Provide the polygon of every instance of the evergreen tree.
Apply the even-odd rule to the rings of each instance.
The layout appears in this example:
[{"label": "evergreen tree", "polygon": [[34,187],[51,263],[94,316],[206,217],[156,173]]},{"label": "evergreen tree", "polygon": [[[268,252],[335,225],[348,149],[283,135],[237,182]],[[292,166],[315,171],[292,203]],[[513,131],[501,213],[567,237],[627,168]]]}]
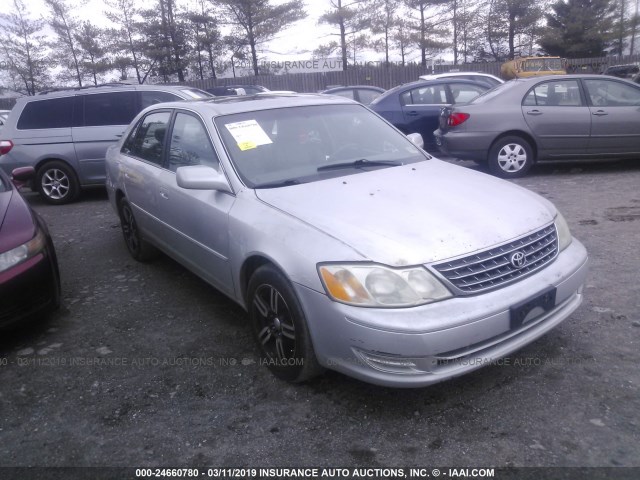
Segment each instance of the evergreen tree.
[{"label": "evergreen tree", "polygon": [[107,58],[107,54],[105,36],[104,32],[89,22],[83,22],[75,35],[76,40],[80,50],[82,72],[84,76],[89,76],[92,80],[94,85],[98,85],[98,76],[112,69],[111,65]]},{"label": "evergreen tree", "polygon": [[0,43],[0,56],[4,57],[9,71],[8,76],[15,81],[16,87],[28,95],[33,95],[44,87],[49,82],[47,59],[44,44],[44,37],[41,33],[45,23],[41,20],[30,19],[23,0],[13,0],[14,12],[10,13],[0,13],[0,19],[4,24],[3,33]]},{"label": "evergreen tree", "polygon": [[353,39],[359,38],[359,34],[371,26],[371,22],[366,9],[366,2],[363,0],[330,0],[330,9],[326,11],[319,19],[319,23],[334,26],[338,28],[338,32],[331,35],[339,37],[337,41],[332,41],[325,45],[321,45],[315,52],[316,55],[325,57],[329,56],[335,52],[340,51],[343,72],[347,70],[352,51],[354,56],[357,49],[349,48],[360,42],[352,42]]},{"label": "evergreen tree", "polygon": [[117,28],[108,31],[109,43],[114,53],[113,65],[121,72],[120,79],[128,79],[127,71],[131,66],[134,70],[138,83],[143,84],[149,72],[151,62],[147,62],[142,53],[143,48],[139,25],[139,11],[135,4],[135,0],[104,0],[110,9],[104,14]]},{"label": "evergreen tree", "polygon": [[57,38],[50,45],[53,52],[53,57],[61,65],[66,67],[59,76],[62,81],[66,82],[72,79],[76,81],[79,87],[83,87],[83,77],[81,65],[81,49],[77,40],[77,34],[79,33],[80,23],[72,13],[72,7],[67,4],[65,0],[44,0],[51,12],[49,23]]},{"label": "evergreen tree", "polygon": [[409,8],[410,14],[408,23],[415,33],[413,37],[417,41],[417,45],[421,53],[421,66],[426,67],[428,57],[433,57],[436,53],[440,52],[448,46],[445,38],[448,33],[442,25],[447,22],[442,21],[439,14],[433,12],[434,7],[441,7],[445,4],[446,0],[405,0],[405,4]]},{"label": "evergreen tree", "polygon": [[574,58],[597,57],[605,55],[606,49],[611,42],[614,34],[613,27],[614,4],[606,0],[560,0],[551,6],[553,13],[547,14],[547,28],[539,43],[545,52],[551,55]]},{"label": "evergreen tree", "polygon": [[379,34],[383,37],[373,44],[376,51],[383,51],[385,54],[385,66],[389,67],[389,52],[391,47],[393,34],[393,29],[398,21],[397,13],[399,6],[399,0],[376,0],[373,4],[373,12],[371,18],[371,32],[374,34]]}]

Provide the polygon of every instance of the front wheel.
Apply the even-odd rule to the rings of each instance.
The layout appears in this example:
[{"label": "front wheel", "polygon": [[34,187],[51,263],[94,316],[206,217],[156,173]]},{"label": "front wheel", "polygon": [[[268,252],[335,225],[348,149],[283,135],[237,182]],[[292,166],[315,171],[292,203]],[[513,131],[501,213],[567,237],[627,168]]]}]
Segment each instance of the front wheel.
[{"label": "front wheel", "polygon": [[534,163],[534,157],[532,148],[528,141],[521,137],[517,136],[508,136],[500,139],[493,145],[489,153],[488,164],[491,173],[502,178],[517,178],[525,175]]},{"label": "front wheel", "polygon": [[260,349],[263,361],[277,377],[293,383],[299,383],[318,375],[322,370],[316,359],[304,313],[293,289],[283,274],[271,265],[264,265],[256,270],[249,282],[247,295],[249,316],[254,334]]}]

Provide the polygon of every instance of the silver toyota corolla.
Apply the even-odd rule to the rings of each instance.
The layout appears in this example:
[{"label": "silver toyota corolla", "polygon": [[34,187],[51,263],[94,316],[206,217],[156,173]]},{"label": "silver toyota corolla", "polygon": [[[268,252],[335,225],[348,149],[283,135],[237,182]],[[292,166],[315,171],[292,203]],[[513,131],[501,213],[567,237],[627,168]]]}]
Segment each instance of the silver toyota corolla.
[{"label": "silver toyota corolla", "polygon": [[157,105],[143,111],[107,155],[107,184],[110,201],[121,219],[125,243],[134,258],[147,261],[160,249],[246,308],[264,361],[278,377],[297,382],[309,379],[327,367],[375,384],[403,387],[416,387],[432,384],[470,371],[513,352],[558,325],[581,304],[588,256],[582,244],[571,236],[566,221],[551,203],[527,190],[491,176],[441,162],[417,147],[420,138],[409,139],[367,108],[349,100],[317,95],[265,95]]}]

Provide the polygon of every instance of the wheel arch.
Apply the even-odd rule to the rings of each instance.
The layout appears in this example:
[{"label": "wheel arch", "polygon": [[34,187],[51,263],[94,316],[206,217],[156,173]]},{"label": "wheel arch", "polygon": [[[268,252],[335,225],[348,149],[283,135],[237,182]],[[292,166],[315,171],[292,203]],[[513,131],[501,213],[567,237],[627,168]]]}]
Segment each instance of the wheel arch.
[{"label": "wheel arch", "polygon": [[533,151],[533,164],[537,163],[538,155],[538,147],[536,142],[534,138],[528,132],[521,130],[511,130],[503,132],[494,139],[489,147],[487,155],[491,152],[497,142],[506,137],[511,136],[515,136],[520,137],[527,141],[531,147]]}]

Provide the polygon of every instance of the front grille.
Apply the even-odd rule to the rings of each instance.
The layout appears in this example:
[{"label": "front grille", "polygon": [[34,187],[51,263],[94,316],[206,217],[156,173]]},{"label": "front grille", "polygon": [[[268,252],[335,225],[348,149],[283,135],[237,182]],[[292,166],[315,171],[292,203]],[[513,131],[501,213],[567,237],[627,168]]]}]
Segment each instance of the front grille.
[{"label": "front grille", "polygon": [[[459,294],[472,294],[496,288],[521,278],[543,267],[554,259],[558,252],[558,241],[555,226],[551,224],[541,230],[498,247],[462,258],[434,265],[433,268],[442,275]],[[524,254],[524,265],[519,269],[512,264],[511,258],[516,251]]]}]

